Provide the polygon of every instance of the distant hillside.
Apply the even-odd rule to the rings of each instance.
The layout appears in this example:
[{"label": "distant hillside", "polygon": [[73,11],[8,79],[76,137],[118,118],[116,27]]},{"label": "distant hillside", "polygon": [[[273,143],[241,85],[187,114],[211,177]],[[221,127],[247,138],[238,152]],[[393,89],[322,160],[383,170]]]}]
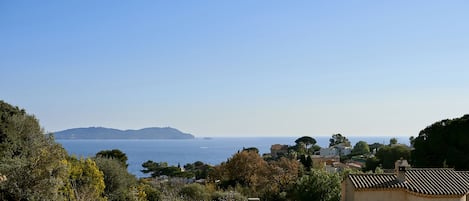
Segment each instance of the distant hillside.
[{"label": "distant hillside", "polygon": [[109,128],[97,127],[91,127],[87,128],[75,128],[57,132],[53,133],[55,139],[192,139],[196,138],[192,135],[187,133],[184,133],[176,129],[168,127],[163,128],[155,127],[149,128],[145,128],[138,130],[121,130]]}]

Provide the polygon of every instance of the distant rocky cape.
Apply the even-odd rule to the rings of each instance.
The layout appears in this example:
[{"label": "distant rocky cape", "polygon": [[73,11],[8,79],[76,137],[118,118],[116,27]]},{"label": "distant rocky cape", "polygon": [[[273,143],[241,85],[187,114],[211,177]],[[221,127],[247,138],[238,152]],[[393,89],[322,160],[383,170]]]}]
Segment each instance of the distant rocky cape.
[{"label": "distant rocky cape", "polygon": [[76,128],[60,131],[53,133],[55,139],[192,139],[196,138],[192,135],[187,133],[184,133],[176,129],[168,127],[160,128],[159,127],[145,128],[137,130],[122,130],[109,128],[99,127],[90,127],[88,128]]}]

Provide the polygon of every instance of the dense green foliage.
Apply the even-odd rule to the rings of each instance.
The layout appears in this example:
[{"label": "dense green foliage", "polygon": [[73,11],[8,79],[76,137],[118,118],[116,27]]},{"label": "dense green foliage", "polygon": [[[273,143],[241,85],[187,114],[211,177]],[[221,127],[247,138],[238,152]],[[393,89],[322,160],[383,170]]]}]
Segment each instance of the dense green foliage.
[{"label": "dense green foliage", "polygon": [[305,154],[311,154],[315,151],[310,149],[310,146],[314,146],[317,142],[315,139],[309,136],[304,136],[295,140],[296,145],[299,147],[300,147],[305,150]]},{"label": "dense green foliage", "polygon": [[386,145],[388,146],[383,146],[379,149],[375,155],[377,157],[372,157],[367,159],[366,164],[366,168],[365,166],[364,171],[373,171],[378,167],[385,169],[394,169],[394,163],[398,160],[402,158],[405,159],[410,159],[411,155],[411,148],[404,145]]},{"label": "dense green foliage", "polygon": [[183,197],[188,198],[192,200],[207,200],[211,199],[211,195],[207,190],[205,186],[199,184],[193,183],[195,184],[190,184],[186,185],[181,189],[180,193]]},{"label": "dense green foliage", "polygon": [[96,155],[97,158],[106,158],[115,159],[119,161],[122,165],[126,167],[128,166],[127,161],[128,159],[125,153],[118,149],[114,149],[112,150],[105,150],[99,151]]},{"label": "dense green foliage", "polygon": [[378,151],[381,147],[385,146],[385,145],[380,143],[374,142],[376,143],[370,144],[368,145],[371,153],[372,151],[373,153]]},{"label": "dense green foliage", "polygon": [[442,120],[431,125],[422,130],[412,143],[415,149],[412,152],[412,164],[416,167],[452,167],[459,170],[469,170],[469,146],[469,115],[465,115],[459,118]]},{"label": "dense green foliage", "polygon": [[35,117],[27,114],[24,110],[12,106],[0,100],[0,174],[6,177],[6,181],[0,182],[0,200],[64,200],[63,184],[68,182],[67,177],[66,154],[65,150],[59,145],[55,143],[52,137],[44,135],[44,133]]},{"label": "dense green foliage", "polygon": [[382,168],[387,169],[392,169],[396,168],[394,166],[396,161],[402,158],[405,159],[410,159],[410,155],[411,151],[409,147],[401,145],[398,145],[394,146],[386,146],[381,148],[376,154],[376,156],[380,161],[382,165]]},{"label": "dense green foliage", "polygon": [[[117,150],[112,151],[107,154],[103,154],[95,160],[68,156],[65,150],[55,142],[52,135],[46,135],[41,128],[37,119],[23,110],[0,101],[0,175],[2,179],[0,183],[0,200],[24,201],[47,200],[87,201],[92,200],[96,201],[103,200],[145,200],[146,195],[138,189],[136,178],[128,173],[125,164],[126,158],[125,154]],[[117,160],[103,157],[117,158]],[[114,195],[118,192],[119,196]],[[117,197],[124,199],[115,199]]]},{"label": "dense green foliage", "polygon": [[149,160],[142,164],[142,167],[146,169],[140,170],[144,173],[150,173],[152,177],[166,176],[173,177],[191,178],[195,176],[194,174],[190,172],[186,172],[181,169],[181,167],[171,166],[166,162],[156,162]]},{"label": "dense green foliage", "polygon": [[313,162],[311,156],[315,154],[315,152],[319,151],[321,147],[315,144],[318,142],[313,138],[309,136],[304,136],[295,140],[296,145],[290,148],[289,147],[290,153],[290,154],[286,156],[293,159],[296,159],[302,164],[306,171],[310,171],[313,166]]},{"label": "dense green foliage", "polygon": [[331,138],[329,140],[330,144],[328,145],[331,147],[336,145],[343,144],[345,146],[349,146],[351,145],[349,140],[344,136],[342,134],[338,133],[339,134],[333,134]]},{"label": "dense green foliage", "polygon": [[296,201],[340,201],[341,184],[341,180],[339,174],[332,174],[325,172],[321,170],[312,170],[309,174],[302,177],[296,182],[292,189],[291,197]]},{"label": "dense green foliage", "polygon": [[300,163],[302,164],[306,171],[310,171],[313,166],[313,161],[311,156],[309,155],[300,155],[298,158]]},{"label": "dense green foliage", "polygon": [[200,161],[197,161],[191,164],[189,163],[185,165],[184,166],[185,171],[188,172],[192,173],[194,175],[195,179],[207,179],[210,171],[212,170],[212,166],[204,163]]},{"label": "dense green foliage", "polygon": [[352,155],[357,155],[368,154],[370,153],[370,149],[368,144],[364,141],[360,141],[356,143],[352,150]]},{"label": "dense green foliage", "polygon": [[115,159],[102,157],[98,157],[93,160],[96,162],[98,169],[103,172],[104,176],[103,180],[105,185],[104,194],[108,199],[110,201],[119,201],[132,200],[133,195],[131,194],[132,187],[137,186],[137,180],[135,176],[130,174],[127,170],[126,166],[122,165],[122,161]]}]

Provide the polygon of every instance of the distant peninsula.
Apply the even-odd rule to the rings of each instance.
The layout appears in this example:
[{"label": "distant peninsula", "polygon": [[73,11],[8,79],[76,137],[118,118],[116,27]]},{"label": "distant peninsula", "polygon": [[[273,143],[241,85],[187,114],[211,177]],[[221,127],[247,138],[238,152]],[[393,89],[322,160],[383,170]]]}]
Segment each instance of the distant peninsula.
[{"label": "distant peninsula", "polygon": [[110,128],[98,127],[90,127],[86,128],[76,128],[60,131],[53,133],[55,139],[193,139],[195,138],[192,134],[184,133],[174,128],[168,127],[161,128],[157,127],[145,128],[137,130],[122,130]]}]

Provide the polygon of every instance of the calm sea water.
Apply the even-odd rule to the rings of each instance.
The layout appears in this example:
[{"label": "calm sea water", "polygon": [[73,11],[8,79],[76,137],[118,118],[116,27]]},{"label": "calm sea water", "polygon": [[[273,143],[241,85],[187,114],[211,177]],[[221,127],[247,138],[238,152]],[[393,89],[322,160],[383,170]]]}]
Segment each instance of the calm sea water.
[{"label": "calm sea water", "polygon": [[[98,152],[102,150],[119,149],[125,153],[128,157],[129,171],[139,177],[147,176],[139,171],[142,169],[141,164],[148,160],[152,160],[156,162],[167,162],[172,165],[192,163],[196,161],[201,161],[209,164],[216,165],[226,160],[238,151],[244,148],[253,147],[258,148],[261,153],[269,153],[271,144],[282,144],[295,145],[294,141],[299,137],[262,137],[256,138],[252,137],[246,138],[220,138],[204,139],[200,138],[185,140],[57,140],[57,142],[62,144],[69,154],[86,157],[93,156]],[[390,137],[348,137],[353,145],[360,140],[370,143],[376,142],[388,144]],[[319,145],[323,147],[328,146],[330,137],[315,137]],[[408,144],[408,137],[398,137],[398,142]]]}]

